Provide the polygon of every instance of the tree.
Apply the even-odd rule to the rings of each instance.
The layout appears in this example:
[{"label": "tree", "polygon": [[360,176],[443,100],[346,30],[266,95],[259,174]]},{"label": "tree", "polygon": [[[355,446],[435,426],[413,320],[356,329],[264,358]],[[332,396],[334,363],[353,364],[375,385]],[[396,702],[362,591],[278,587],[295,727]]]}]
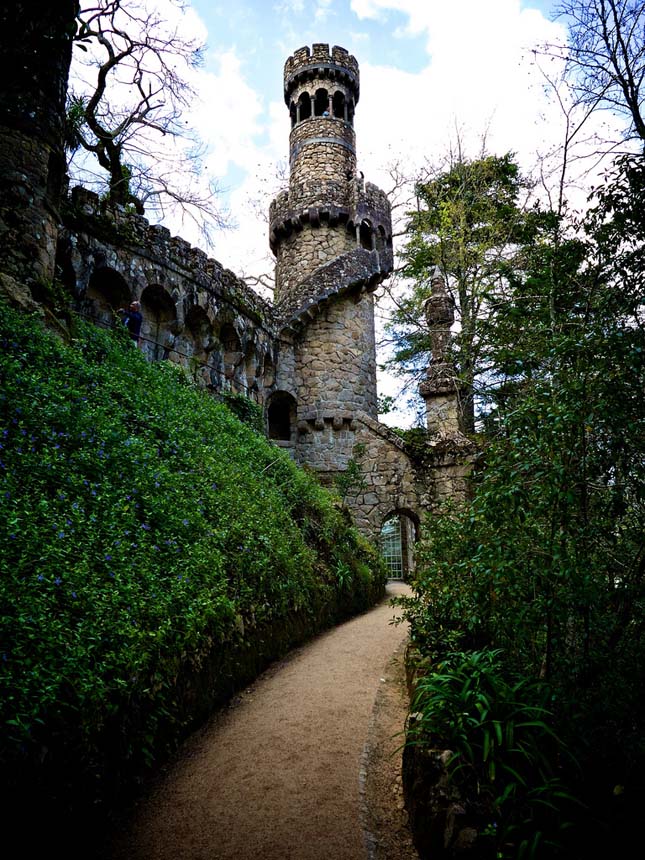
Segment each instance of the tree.
[{"label": "tree", "polygon": [[562,0],[557,11],[567,20],[570,43],[566,46],[548,46],[548,52],[564,58],[570,85],[580,103],[589,108],[607,109],[627,119],[625,139],[638,139],[645,148],[645,113],[643,104],[645,96],[645,7],[640,0]]},{"label": "tree", "polygon": [[444,170],[434,171],[417,182],[417,211],[411,213],[407,227],[408,240],[403,250],[401,274],[412,282],[411,290],[398,300],[388,329],[393,338],[396,350],[389,365],[402,374],[419,374],[423,372],[430,358],[430,334],[423,324],[423,307],[429,296],[435,267],[439,267],[455,306],[457,327],[453,341],[455,367],[464,393],[462,407],[465,429],[473,432],[475,424],[475,401],[479,376],[487,370],[485,332],[495,308],[495,299],[503,293],[508,269],[520,264],[520,248],[535,235],[540,222],[539,215],[526,210],[520,197],[528,188],[512,155],[496,156],[483,154],[479,159],[470,162],[459,153]]},{"label": "tree", "polygon": [[[528,246],[521,270],[513,270],[487,339],[490,359],[498,369],[498,385],[489,392],[495,406],[484,459],[475,476],[472,499],[462,507],[434,515],[426,543],[419,550],[417,594],[408,607],[414,641],[442,666],[447,651],[501,650],[501,675],[516,674],[547,683],[554,727],[581,764],[567,774],[574,792],[588,807],[572,812],[578,828],[563,857],[591,856],[590,844],[606,838],[611,848],[600,853],[621,855],[625,827],[642,803],[643,732],[645,728],[642,666],[645,655],[645,400],[645,320],[642,285],[645,270],[645,169],[641,155],[621,158],[594,197],[592,209],[566,236],[556,229],[553,239]],[[625,795],[624,803],[607,804],[612,792]],[[495,795],[508,797],[512,780]]]},{"label": "tree", "polygon": [[[106,199],[110,205],[140,208],[145,205],[163,214],[165,207],[179,208],[204,227],[209,221],[221,226],[223,219],[214,204],[215,189],[203,183],[199,145],[182,121],[182,114],[195,95],[188,76],[202,63],[203,45],[181,34],[179,24],[174,24],[147,0],[86,0],[77,18],[76,64],[67,106],[67,149],[71,154],[90,153],[107,174],[107,181],[98,179],[98,185],[106,188]],[[88,174],[85,162],[74,166],[87,184]]]}]

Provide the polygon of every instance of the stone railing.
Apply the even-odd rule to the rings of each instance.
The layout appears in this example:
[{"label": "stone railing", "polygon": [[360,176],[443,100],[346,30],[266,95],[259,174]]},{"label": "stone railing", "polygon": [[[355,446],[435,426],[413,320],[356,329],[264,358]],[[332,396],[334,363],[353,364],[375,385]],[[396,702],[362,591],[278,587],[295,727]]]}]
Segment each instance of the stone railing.
[{"label": "stone railing", "polygon": [[97,194],[77,185],[71,192],[71,203],[68,213],[72,228],[77,227],[75,216],[80,216],[83,231],[93,233],[99,238],[103,235],[107,244],[119,244],[135,251],[140,256],[153,260],[165,268],[171,268],[190,278],[196,285],[233,298],[243,308],[258,319],[270,321],[272,317],[272,306],[229,269],[180,237],[172,236],[168,229],[160,225],[153,225],[143,216],[112,209],[103,209]]}]

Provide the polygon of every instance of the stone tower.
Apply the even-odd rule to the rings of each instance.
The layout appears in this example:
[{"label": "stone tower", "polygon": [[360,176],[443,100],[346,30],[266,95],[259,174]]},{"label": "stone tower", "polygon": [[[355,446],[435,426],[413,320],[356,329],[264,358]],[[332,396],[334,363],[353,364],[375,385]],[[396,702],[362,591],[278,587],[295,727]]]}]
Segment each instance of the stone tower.
[{"label": "stone tower", "polygon": [[386,194],[364,180],[357,168],[354,116],[360,93],[358,61],[343,48],[316,44],[297,50],[286,62],[284,72],[284,97],[291,121],[289,188],[273,201],[270,213],[270,243],[276,257],[276,311],[293,348],[293,372],[290,386],[284,386],[294,394],[296,418],[296,458],[326,473],[345,468],[352,449],[347,432],[358,411],[376,419],[377,409],[373,290],[392,269],[391,213]]},{"label": "stone tower", "polygon": [[39,0],[18,0],[2,5],[0,12],[0,43],[4,60],[2,80],[0,84],[0,271],[30,286],[51,282],[54,276],[56,245],[60,217],[58,210],[65,167],[63,132],[67,83],[78,4],[76,0],[59,0],[55,3],[43,3]]}]

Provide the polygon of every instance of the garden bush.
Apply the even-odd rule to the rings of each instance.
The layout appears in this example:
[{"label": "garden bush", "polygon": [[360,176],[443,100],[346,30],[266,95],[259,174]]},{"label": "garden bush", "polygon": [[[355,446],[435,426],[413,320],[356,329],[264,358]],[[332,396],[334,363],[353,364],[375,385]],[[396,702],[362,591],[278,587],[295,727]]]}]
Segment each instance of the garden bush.
[{"label": "garden bush", "polygon": [[34,320],[0,306],[0,560],[0,717],[3,729],[0,757],[8,795],[22,787],[69,805],[82,793],[89,802],[113,797],[168,753],[198,718],[296,642],[347,615],[365,609],[383,593],[384,575],[376,553],[350,526],[327,492],[280,451],[189,380],[181,368],[169,363],[148,364],[125,335],[74,321],[68,344]]}]

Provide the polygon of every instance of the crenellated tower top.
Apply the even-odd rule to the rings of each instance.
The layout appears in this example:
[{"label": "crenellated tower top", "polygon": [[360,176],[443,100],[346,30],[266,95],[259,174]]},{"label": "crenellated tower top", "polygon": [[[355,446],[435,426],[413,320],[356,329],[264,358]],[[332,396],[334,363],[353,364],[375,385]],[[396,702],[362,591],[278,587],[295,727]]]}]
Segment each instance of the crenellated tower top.
[{"label": "crenellated tower top", "polygon": [[287,59],[284,69],[284,96],[286,104],[290,106],[293,96],[298,97],[300,89],[313,80],[326,78],[341,85],[352,94],[354,106],[358,101],[360,92],[358,63],[355,57],[342,47],[334,46],[330,52],[328,43],[315,43],[311,49],[307,46],[300,48]]}]

